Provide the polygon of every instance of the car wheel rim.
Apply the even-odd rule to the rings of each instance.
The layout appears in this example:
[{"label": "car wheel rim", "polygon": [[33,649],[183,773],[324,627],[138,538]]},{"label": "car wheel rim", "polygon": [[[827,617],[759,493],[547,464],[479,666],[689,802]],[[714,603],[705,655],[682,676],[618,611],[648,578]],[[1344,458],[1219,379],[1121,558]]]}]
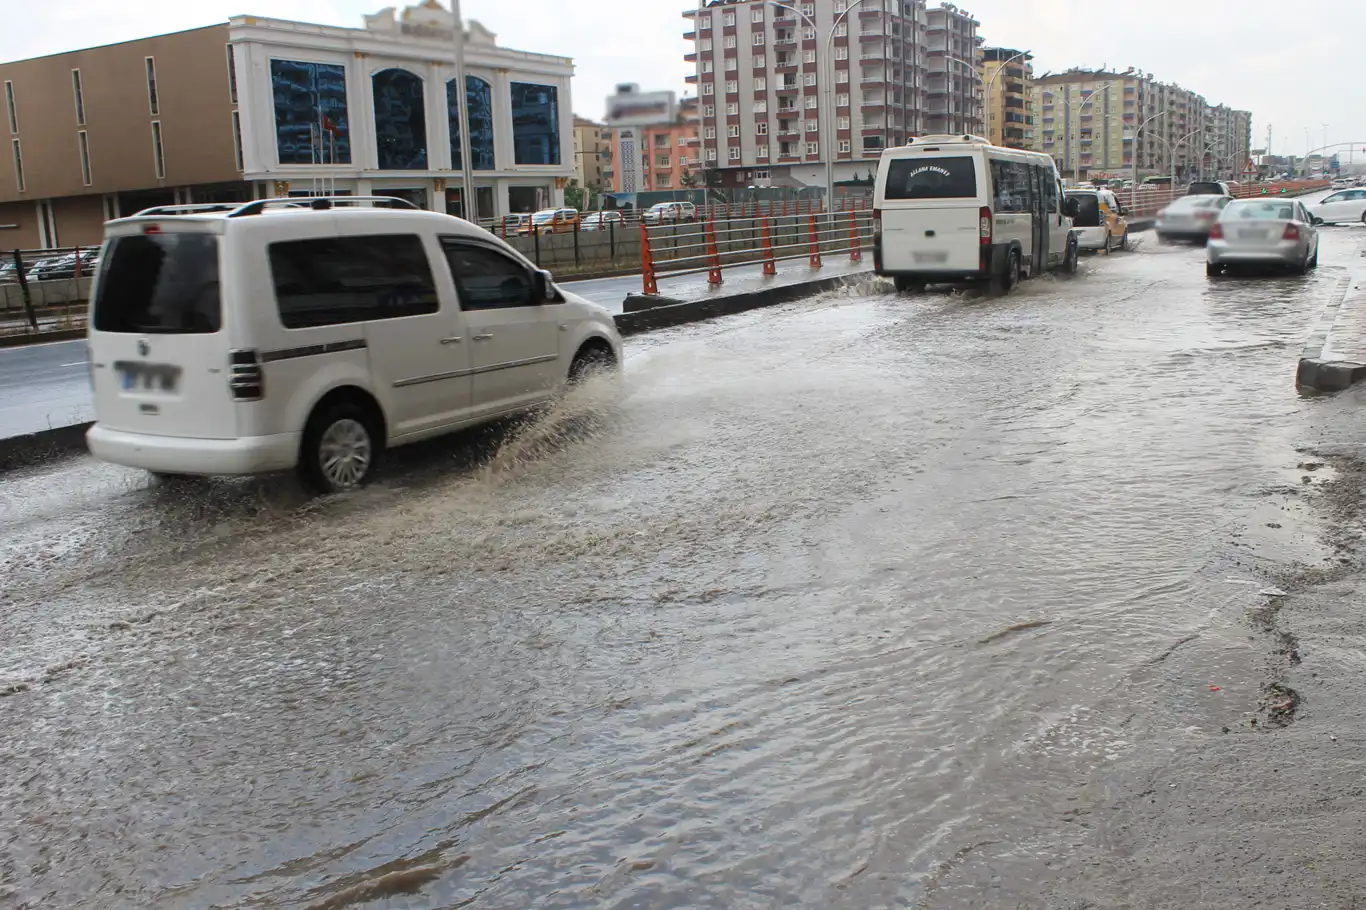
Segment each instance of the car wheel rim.
[{"label": "car wheel rim", "polygon": [[357,486],[367,473],[373,456],[371,439],[367,430],[359,421],[347,418],[334,422],[324,433],[319,445],[319,462],[323,475],[335,489],[346,489]]}]

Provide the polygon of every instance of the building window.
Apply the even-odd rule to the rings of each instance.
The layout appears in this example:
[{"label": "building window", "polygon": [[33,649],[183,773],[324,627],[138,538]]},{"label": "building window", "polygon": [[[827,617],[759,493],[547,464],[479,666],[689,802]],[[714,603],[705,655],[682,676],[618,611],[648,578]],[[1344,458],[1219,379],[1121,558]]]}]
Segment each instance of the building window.
[{"label": "building window", "polygon": [[738,124],[730,124],[727,129],[727,134],[729,138],[739,138],[740,132],[740,128]]},{"label": "building window", "polygon": [[156,78],[155,62],[153,57],[149,56],[145,58],[145,65],[149,105],[151,116],[159,116],[159,101]]},{"label": "building window", "polygon": [[166,175],[162,136],[161,121],[152,121],[151,126],[153,145],[155,175],[157,179],[165,179]]},{"label": "building window", "polygon": [[814,95],[808,95],[805,99],[805,107],[808,109],[816,109],[818,105],[818,98]]},{"label": "building window", "polygon": [[723,26],[726,27],[734,26],[736,22],[735,12],[728,11],[723,14]]},{"label": "building window", "polygon": [[849,81],[849,71],[845,69],[837,70],[836,77],[836,83],[841,84],[847,84]]},{"label": "building window", "polygon": [[851,122],[849,116],[841,116],[837,118],[837,129],[844,130],[850,129]]},{"label": "building window", "polygon": [[847,60],[849,55],[848,47],[844,46],[839,46],[835,48],[835,56],[836,60]]},{"label": "building window", "polygon": [[708,73],[712,73],[714,68],[714,64],[712,60],[703,60],[701,63],[701,72],[705,74]]},{"label": "building window", "polygon": [[725,85],[725,89],[728,94],[733,93],[738,93],[738,81],[734,80],[728,80]]},{"label": "building window", "polygon": [[766,77],[756,77],[754,80],[754,90],[757,92],[764,92],[767,88],[767,84]]},{"label": "building window", "polygon": [[848,23],[841,21],[835,28],[834,33],[836,37],[846,37],[848,33]]},{"label": "building window", "polygon": [[806,154],[809,156],[814,156],[819,154],[818,142],[806,142]]},{"label": "building window", "polygon": [[816,73],[806,73],[804,78],[805,86],[811,87],[816,85],[817,77]]},{"label": "building window", "polygon": [[724,48],[729,49],[733,49],[737,47],[737,37],[734,35],[727,35],[724,39]]},{"label": "building window", "polygon": [[[270,60],[278,154],[279,164],[351,163],[345,70],[342,65],[280,60]],[[328,141],[322,141],[325,133]]]},{"label": "building window", "polygon": [[17,115],[17,109],[13,85],[12,81],[6,81],[4,84],[7,109],[10,129],[12,134],[17,134],[19,131]]},{"label": "building window", "polygon": [[402,69],[392,68],[379,71],[372,76],[377,157],[377,167],[382,170],[426,170],[428,161],[422,79],[415,74]]},{"label": "building window", "polygon": [[754,56],[753,63],[754,68],[759,69],[766,69],[766,56],[762,54]]},{"label": "building window", "polygon": [[818,129],[818,125],[819,121],[815,119],[810,119],[806,121],[806,132],[816,132]]},{"label": "building window", "polygon": [[739,105],[735,102],[729,102],[726,106],[726,114],[729,116],[733,116],[739,114]]},{"label": "building window", "polygon": [[702,95],[709,96],[714,94],[714,83],[710,82],[704,82],[702,85]]},{"label": "building window", "polygon": [[83,95],[80,69],[72,69],[72,76],[73,92],[76,114],[76,122],[78,126],[84,126],[86,121],[83,99]]},{"label": "building window", "polygon": [[710,30],[712,27],[712,21],[710,15],[704,17],[699,19],[697,24],[698,30]]},{"label": "building window", "polygon": [[712,43],[712,39],[708,38],[703,38],[699,40],[699,49],[702,51],[711,51],[713,46]]},{"label": "building window", "polygon": [[849,93],[839,93],[836,97],[836,107],[849,107]]},{"label": "building window", "polygon": [[766,99],[757,99],[752,104],[752,111],[756,113],[766,113],[767,109],[767,103]]},{"label": "building window", "polygon": [[[471,152],[471,170],[491,170],[495,168],[494,141],[491,86],[488,82],[475,76],[466,75],[466,107],[471,126],[469,140]],[[462,159],[458,98],[456,91],[456,80],[447,80],[446,87],[452,168],[458,170],[463,169]]]},{"label": "building window", "polygon": [[741,151],[739,147],[733,146],[728,149],[728,161],[739,161],[741,156]]},{"label": "building window", "polygon": [[803,56],[804,62],[808,64],[812,64],[816,62],[816,54],[815,50],[805,50]]},{"label": "building window", "polygon": [[756,157],[760,160],[767,160],[769,156],[769,148],[767,144],[757,146]]},{"label": "building window", "polygon": [[558,95],[558,88],[554,86],[513,82],[511,86],[515,163],[521,165],[559,165],[561,160]]},{"label": "building window", "polygon": [[703,138],[706,140],[714,140],[716,137],[716,128],[713,126],[705,126],[703,132]]},{"label": "building window", "polygon": [[706,160],[711,161],[717,160],[717,152],[716,148],[707,148],[705,151],[705,156]]},{"label": "building window", "polygon": [[92,185],[91,165],[88,142],[88,132],[81,129],[78,133],[78,143],[83,185],[88,186]]},{"label": "building window", "polygon": [[16,175],[18,192],[25,192],[25,178],[20,143],[18,138],[12,139],[12,152]]},{"label": "building window", "polygon": [[841,153],[851,153],[851,141],[848,139],[842,139],[838,141],[838,151]]},{"label": "building window", "polygon": [[240,119],[240,113],[235,110],[231,112],[235,162],[237,170],[244,171],[244,166]]},{"label": "building window", "polygon": [[763,23],[765,20],[764,6],[754,6],[751,11],[751,21],[755,23]]},{"label": "building window", "polygon": [[671,174],[666,173],[656,174],[655,183],[657,189],[663,189],[670,188],[672,184],[672,179]]},{"label": "building window", "polygon": [[727,57],[725,60],[725,69],[728,71],[734,71],[738,69],[738,58],[734,57]]},{"label": "building window", "polygon": [[766,33],[761,31],[753,32],[752,39],[752,44],[755,46],[763,46],[766,41]]},{"label": "building window", "polygon": [[835,13],[842,13],[846,12],[848,8],[847,4],[847,0],[835,0]]},{"label": "building window", "polygon": [[768,134],[769,130],[769,124],[766,122],[756,122],[756,135],[763,136]]},{"label": "building window", "polygon": [[703,108],[703,117],[711,118],[715,116],[715,109],[714,105],[705,105]]},{"label": "building window", "polygon": [[809,17],[814,17],[815,13],[815,4],[812,2],[803,2],[801,8],[803,13]]},{"label": "building window", "polygon": [[[808,26],[804,28],[803,33],[804,40],[811,41],[816,40],[816,32],[814,28]],[[811,51],[812,59],[814,62],[814,51]]]},{"label": "building window", "polygon": [[226,47],[227,63],[229,83],[230,104],[238,104],[238,94],[237,79],[235,67],[235,51],[233,45],[229,44]]}]

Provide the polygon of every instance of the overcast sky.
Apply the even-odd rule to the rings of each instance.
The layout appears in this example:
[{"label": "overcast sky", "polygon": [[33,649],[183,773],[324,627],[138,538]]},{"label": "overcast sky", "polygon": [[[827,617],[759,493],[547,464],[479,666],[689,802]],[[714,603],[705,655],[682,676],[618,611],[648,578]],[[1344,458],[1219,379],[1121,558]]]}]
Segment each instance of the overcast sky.
[{"label": "overcast sky", "polygon": [[[975,13],[987,43],[1033,50],[1038,73],[1075,66],[1125,68],[1130,65],[1203,94],[1210,101],[1253,111],[1255,148],[1264,145],[1268,126],[1274,127],[1273,152],[1303,153],[1308,127],[1314,147],[1322,144],[1326,123],[1329,142],[1366,140],[1366,92],[1362,91],[1361,35],[1366,35],[1366,0],[1302,0],[1293,4],[1273,4],[1266,0],[1146,0],[1122,4],[1100,0],[968,0],[958,5]],[[684,0],[463,0],[464,13],[497,33],[502,46],[572,56],[577,67],[573,96],[575,112],[598,119],[615,82],[639,82],[644,89],[685,89]],[[0,62],[225,21],[230,14],[253,14],[358,27],[363,14],[376,11],[386,0],[60,0],[48,3],[31,0],[0,0]]]}]

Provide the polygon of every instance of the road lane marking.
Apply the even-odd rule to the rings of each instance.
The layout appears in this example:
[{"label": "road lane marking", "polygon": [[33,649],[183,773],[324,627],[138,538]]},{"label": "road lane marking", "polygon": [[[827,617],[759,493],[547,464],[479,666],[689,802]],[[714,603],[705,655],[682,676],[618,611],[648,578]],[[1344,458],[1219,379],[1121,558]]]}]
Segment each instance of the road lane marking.
[{"label": "road lane marking", "polygon": [[83,360],[83,361],[61,364],[60,367],[70,367],[75,366],[86,365],[90,362]]}]

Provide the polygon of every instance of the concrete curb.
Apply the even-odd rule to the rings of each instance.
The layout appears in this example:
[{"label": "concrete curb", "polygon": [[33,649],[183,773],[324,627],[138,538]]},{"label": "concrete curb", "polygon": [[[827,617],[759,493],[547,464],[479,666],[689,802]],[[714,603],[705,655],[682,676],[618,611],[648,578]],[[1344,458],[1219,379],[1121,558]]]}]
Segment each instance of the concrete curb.
[{"label": "concrete curb", "polygon": [[1312,331],[1301,354],[1296,373],[1296,387],[1302,391],[1329,393],[1341,391],[1366,378],[1366,363],[1337,359],[1324,354],[1330,350],[1330,342],[1351,285],[1350,278],[1340,279]]},{"label": "concrete curb", "polygon": [[764,288],[753,291],[669,304],[617,314],[615,319],[618,330],[624,336],[735,314],[788,302],[843,285],[851,280],[871,276],[871,267],[839,275]]},{"label": "concrete curb", "polygon": [[20,333],[5,335],[0,335],[0,348],[17,347],[61,341],[81,339],[87,336],[86,328],[34,333]]},{"label": "concrete curb", "polygon": [[25,435],[0,439],[0,474],[13,470],[38,464],[86,451],[85,433],[92,424],[87,422],[72,426],[60,427]]}]

